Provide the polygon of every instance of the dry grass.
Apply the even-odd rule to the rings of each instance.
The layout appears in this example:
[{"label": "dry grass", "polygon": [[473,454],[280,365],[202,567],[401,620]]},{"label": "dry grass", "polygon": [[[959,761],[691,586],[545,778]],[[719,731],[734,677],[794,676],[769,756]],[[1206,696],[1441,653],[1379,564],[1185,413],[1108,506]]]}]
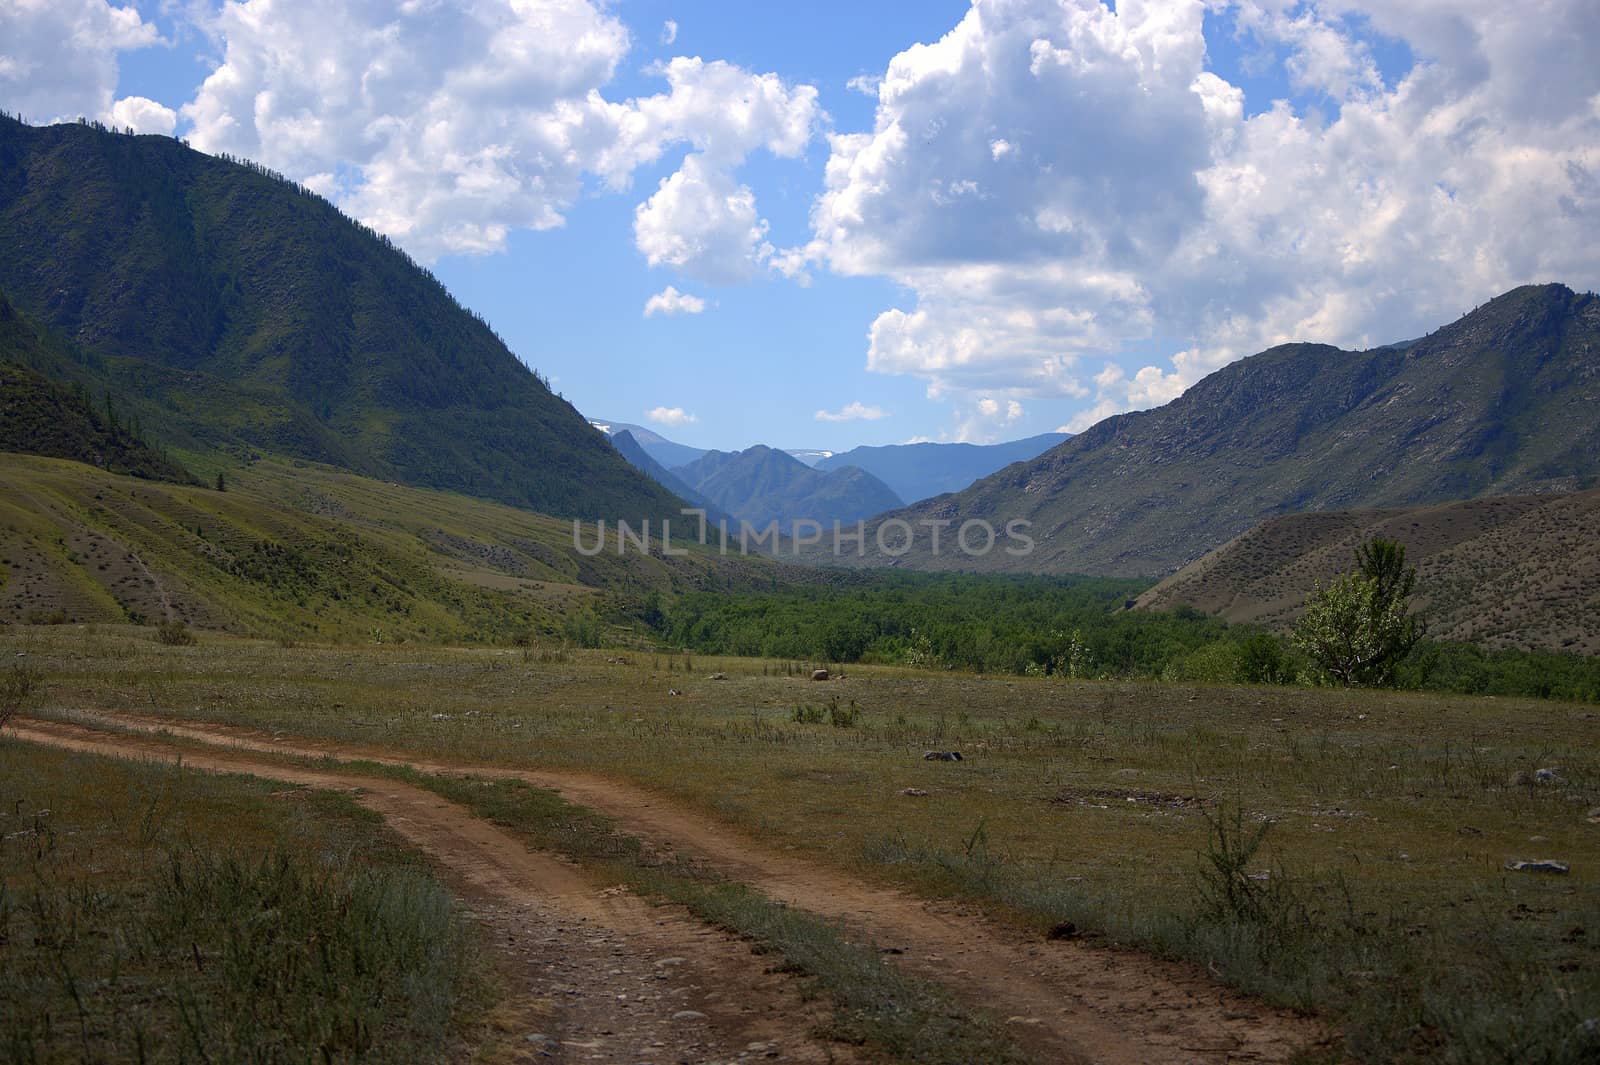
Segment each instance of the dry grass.
[{"label": "dry grass", "polygon": [[412,1061],[435,1057],[460,1039],[465,1012],[484,985],[476,946],[445,890],[349,796],[310,792],[278,793],[267,783],[64,753],[0,740],[0,1060],[35,1063],[106,1061]]},{"label": "dry grass", "polygon": [[[639,781],[771,842],[920,892],[973,896],[1007,918],[1042,929],[1060,920],[1211,963],[1225,978],[1285,1001],[1334,1009],[1347,1019],[1352,1047],[1373,1061],[1409,1053],[1487,1061],[1494,1037],[1476,1020],[1513,1001],[1525,1021],[1518,1052],[1549,1048],[1552,1033],[1599,1014],[1600,830],[1587,816],[1600,802],[1599,707],[1413,694],[996,679],[856,666],[825,690],[858,709],[852,728],[794,720],[794,709],[826,696],[787,663],[575,651],[549,660],[498,650],[286,648],[218,638],[196,648],[165,648],[116,630],[14,629],[0,653],[23,650],[52,677],[47,705],[152,711],[490,762],[582,768]],[[1276,870],[1299,886],[1297,902],[1320,921],[1320,939],[1273,945],[1245,923],[1206,917],[1196,885],[1219,804],[1271,828],[1247,876]],[[1571,862],[1569,877],[1506,873],[1507,860],[1547,857]],[[1554,766],[1557,782],[1518,784],[1520,774]],[[924,762],[927,749],[962,750],[962,763]]]}]

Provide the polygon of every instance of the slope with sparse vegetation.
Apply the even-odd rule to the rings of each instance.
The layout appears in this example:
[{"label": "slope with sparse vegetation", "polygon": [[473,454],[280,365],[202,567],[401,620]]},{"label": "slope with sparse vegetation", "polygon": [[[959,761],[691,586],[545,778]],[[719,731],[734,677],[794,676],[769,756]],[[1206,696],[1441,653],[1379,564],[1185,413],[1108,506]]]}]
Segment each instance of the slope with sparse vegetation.
[{"label": "slope with sparse vegetation", "polygon": [[[1582,490],[1600,483],[1600,298],[1554,284],[1514,289],[1417,341],[1354,353],[1312,343],[1280,346],[1219,369],[1159,409],[1110,417],[1032,461],[1011,466],[966,489],[884,517],[911,521],[984,519],[998,528],[1015,519],[1030,520],[1037,549],[1023,556],[997,550],[977,559],[949,549],[934,558],[926,531],[898,563],[926,568],[1158,576],[1170,573],[1271,516],[1336,508],[1409,506],[1493,495]],[[882,565],[886,558],[870,537],[866,559],[838,559],[848,565]]]},{"label": "slope with sparse vegetation", "polygon": [[1600,651],[1600,491],[1532,496],[1504,496],[1418,508],[1315,512],[1271,519],[1194,562],[1141,595],[1137,603],[1144,609],[1167,610],[1186,605],[1236,623],[1256,623],[1283,630],[1297,618],[1312,587],[1348,569],[1355,545],[1376,535],[1403,541],[1418,569],[1417,602],[1434,637],[1498,648],[1533,648],[1593,655]]},{"label": "slope with sparse vegetation", "polygon": [[627,623],[628,613],[688,590],[774,587],[784,578],[778,565],[755,559],[721,558],[700,548],[684,557],[614,551],[587,557],[575,550],[572,523],[462,496],[407,488],[312,464],[264,460],[234,475],[225,493],[208,487],[155,483],[112,475],[74,462],[0,453],[0,619],[27,622],[181,621],[200,628],[294,639],[508,643],[529,638],[599,644],[607,627]]}]

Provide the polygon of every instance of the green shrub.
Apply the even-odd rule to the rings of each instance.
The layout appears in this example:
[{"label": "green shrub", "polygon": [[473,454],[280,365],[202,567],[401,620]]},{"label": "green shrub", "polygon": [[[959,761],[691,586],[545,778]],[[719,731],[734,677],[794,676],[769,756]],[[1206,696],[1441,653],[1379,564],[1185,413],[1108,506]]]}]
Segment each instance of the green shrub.
[{"label": "green shrub", "polygon": [[157,637],[160,643],[166,646],[191,646],[196,642],[196,638],[185,622],[181,620],[174,619],[162,623],[157,629]]},{"label": "green shrub", "polygon": [[37,670],[25,665],[17,664],[0,673],[0,728],[28,704],[42,685],[42,674]]}]

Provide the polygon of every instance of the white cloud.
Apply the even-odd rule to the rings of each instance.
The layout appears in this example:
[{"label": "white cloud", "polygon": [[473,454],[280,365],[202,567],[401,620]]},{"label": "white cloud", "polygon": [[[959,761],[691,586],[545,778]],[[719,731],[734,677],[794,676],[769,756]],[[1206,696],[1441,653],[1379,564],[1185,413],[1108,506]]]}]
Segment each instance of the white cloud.
[{"label": "white cloud", "polygon": [[[1515,283],[1557,279],[1585,288],[1600,284],[1600,70],[1592,46],[1600,36],[1600,7],[1587,0],[1549,0],[1535,17],[1516,17],[1493,0],[1417,0],[1404,6],[1368,0],[1172,0],[1166,4],[979,0],[947,36],[896,55],[882,77],[873,129],[832,135],[824,189],[813,208],[811,243],[774,255],[790,271],[818,263],[840,274],[888,277],[910,291],[913,302],[883,310],[869,330],[868,368],[925,378],[931,397],[993,394],[1083,399],[1091,407],[1068,424],[1163,401],[1222,363],[1290,338],[1362,345],[1417,335]],[[1305,101],[1245,114],[1243,92],[1209,69],[1202,27],[1208,9],[1232,11],[1241,29],[1269,44]],[[1177,337],[1172,358],[1104,384],[1084,366],[1162,336]],[[1405,40],[1419,63],[1396,82],[1386,84],[1366,38],[1375,31]]]},{"label": "white cloud", "polygon": [[1015,399],[1006,401],[1003,406],[1001,402],[991,397],[981,397],[977,403],[977,412],[986,419],[997,421],[1003,424],[1011,424],[1023,417],[1023,410],[1020,403]]},{"label": "white cloud", "polygon": [[826,422],[843,422],[859,420],[875,421],[887,417],[889,413],[879,407],[866,405],[858,401],[853,401],[837,411],[817,410],[814,416],[815,420]]},{"label": "white cloud", "polygon": [[[992,443],[1014,435],[1014,428],[1023,418],[1026,410],[1018,399],[1002,395],[982,394],[973,396],[964,392],[948,398],[953,399],[953,429],[941,435],[941,440],[981,444]],[[943,392],[929,398],[945,398]]]},{"label": "white cloud", "polygon": [[666,426],[677,427],[695,423],[698,419],[694,414],[687,412],[682,407],[671,407],[659,406],[647,412],[646,417],[649,421]]},{"label": "white cloud", "polygon": [[[753,74],[732,64],[680,57],[650,70],[667,81],[667,92],[614,103],[601,93],[630,49],[630,33],[606,5],[590,0],[476,0],[472,3],[328,4],[318,0],[233,0],[211,16],[208,26],[223,60],[183,110],[195,147],[247,156],[306,182],[425,260],[448,253],[485,253],[502,249],[511,230],[559,227],[591,174],[615,191],[626,190],[636,168],[654,162],[673,144],[688,143],[700,171],[683,176],[715,192],[743,190],[732,175],[758,149],[791,159],[801,153],[823,115],[811,86],[788,86],[775,74]],[[699,206],[742,212],[734,221],[658,204],[652,238],[680,245],[660,251],[664,265],[682,260],[692,274],[725,274],[726,262],[712,262],[736,224],[748,233],[754,197],[726,196]]]},{"label": "white cloud", "polygon": [[644,317],[648,318],[660,314],[668,316],[675,316],[684,314],[697,315],[703,312],[707,306],[705,300],[693,295],[679,292],[674,286],[669,286],[648,298],[643,311]]},{"label": "white cloud", "polygon": [[0,99],[6,109],[36,123],[88,118],[112,121],[119,53],[162,43],[157,27],[143,20],[135,5],[117,6],[104,0],[5,0],[0,3]]},{"label": "white cloud", "polygon": [[110,121],[115,128],[132,128],[136,133],[171,135],[176,127],[177,114],[174,110],[148,98],[137,96],[119,98],[111,108]]},{"label": "white cloud", "polygon": [[1056,428],[1057,432],[1078,433],[1109,416],[1132,409],[1141,409],[1162,405],[1178,397],[1188,384],[1177,372],[1168,373],[1155,366],[1141,367],[1130,381],[1123,369],[1114,363],[1108,363],[1093,379],[1096,389],[1095,400],[1090,406],[1079,411],[1065,424]]},{"label": "white cloud", "polygon": [[736,183],[728,170],[707,164],[703,155],[694,152],[686,157],[680,169],[661,181],[657,192],[635,210],[635,244],[651,266],[669,266],[683,276],[715,283],[735,283],[752,279],[773,250],[765,238],[769,224],[759,216],[752,189]]},{"label": "white cloud", "polygon": [[660,36],[660,43],[663,45],[671,45],[676,41],[678,34],[679,27],[677,21],[670,19],[666,19],[663,24]]}]

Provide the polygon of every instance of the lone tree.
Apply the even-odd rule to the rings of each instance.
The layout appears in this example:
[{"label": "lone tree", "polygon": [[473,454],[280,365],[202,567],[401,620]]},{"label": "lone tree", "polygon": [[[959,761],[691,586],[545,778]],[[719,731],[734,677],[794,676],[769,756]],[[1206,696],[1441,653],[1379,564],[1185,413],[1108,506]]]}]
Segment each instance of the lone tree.
[{"label": "lone tree", "polygon": [[1343,686],[1393,686],[1396,667],[1422,637],[1424,631],[1420,619],[1409,611],[1417,577],[1415,569],[1406,565],[1403,544],[1377,536],[1356,549],[1357,571],[1341,576],[1325,587],[1319,581],[1293,634],[1293,642]]}]

